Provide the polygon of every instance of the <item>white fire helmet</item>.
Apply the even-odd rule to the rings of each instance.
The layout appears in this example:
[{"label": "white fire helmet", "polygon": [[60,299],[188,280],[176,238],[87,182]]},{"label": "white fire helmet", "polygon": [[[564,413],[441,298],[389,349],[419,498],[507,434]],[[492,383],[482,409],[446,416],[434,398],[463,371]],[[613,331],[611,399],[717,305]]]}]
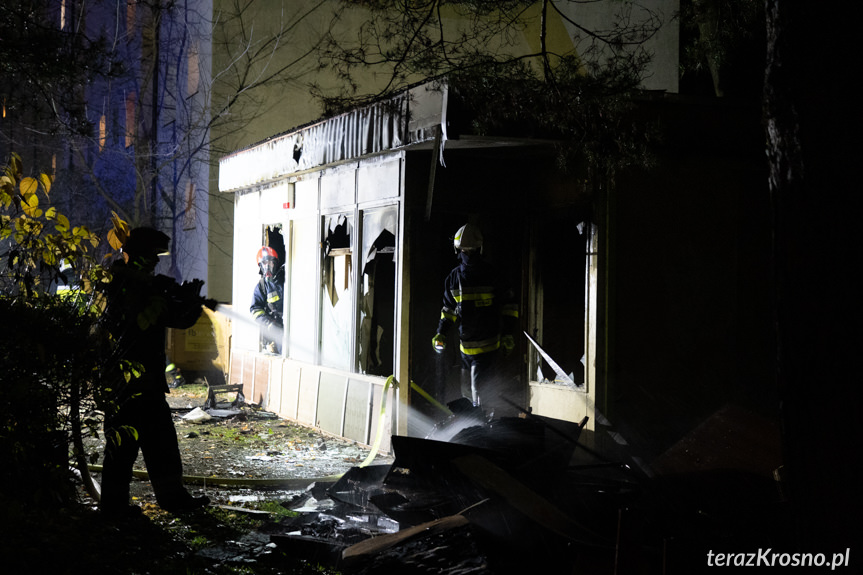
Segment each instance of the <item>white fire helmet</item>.
[{"label": "white fire helmet", "polygon": [[464,224],[456,233],[453,238],[453,245],[456,253],[462,250],[478,250],[481,254],[483,241],[482,235],[478,228],[471,224]]}]

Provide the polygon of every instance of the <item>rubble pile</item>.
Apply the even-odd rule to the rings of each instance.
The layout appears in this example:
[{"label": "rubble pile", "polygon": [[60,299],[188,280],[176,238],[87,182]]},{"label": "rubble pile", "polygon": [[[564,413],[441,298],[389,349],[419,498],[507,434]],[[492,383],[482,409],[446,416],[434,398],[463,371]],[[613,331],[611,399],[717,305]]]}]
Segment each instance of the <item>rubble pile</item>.
[{"label": "rubble pile", "polygon": [[572,456],[579,426],[567,430],[576,436],[548,436],[542,418],[503,418],[486,421],[481,412],[462,410],[435,427],[427,438],[392,437],[395,459],[392,464],[352,468],[336,482],[317,485],[285,505],[301,515],[284,525],[284,533],[271,535],[271,540],[289,555],[300,554],[330,564],[347,573],[496,573],[522,562],[527,569],[561,564],[576,540],[598,548],[608,543],[602,536],[573,522],[542,494],[556,482],[552,478],[563,474]]},{"label": "rubble pile", "polygon": [[[672,574],[697,572],[709,550],[777,547],[783,543],[787,524],[781,492],[773,478],[731,469],[657,475],[662,466],[645,466],[642,459],[597,439],[600,433],[617,436],[599,424],[596,431],[585,428],[586,420],[578,424],[541,417],[523,411],[516,417],[493,417],[467,403],[454,402],[448,406],[453,414],[432,427],[427,437],[391,437],[393,455],[359,466],[367,454],[359,447],[285,422],[272,415],[244,405],[213,406],[204,411],[210,418],[196,422],[192,404],[176,405],[178,431],[186,469],[207,478],[207,495],[223,508],[268,517],[261,530],[199,551],[202,556],[228,564],[272,565],[293,558],[326,565],[343,574],[418,573],[476,574],[526,572],[591,573],[636,572]],[[279,504],[299,515],[293,517],[232,507],[245,499]],[[237,477],[241,483],[219,490],[213,475]]]},{"label": "rubble pile", "polygon": [[468,574],[528,572],[582,573],[641,572],[685,573],[703,562],[700,553],[708,547],[761,543],[775,531],[777,497],[773,482],[736,471],[652,479],[627,462],[612,460],[578,442],[584,426],[530,415],[486,420],[483,413],[463,409],[434,428],[427,438],[391,437],[395,458],[392,464],[352,468],[337,481],[318,484],[283,505],[300,513],[299,517],[282,522],[282,532],[271,534],[271,541],[287,554],[313,558],[347,573],[435,573]]}]

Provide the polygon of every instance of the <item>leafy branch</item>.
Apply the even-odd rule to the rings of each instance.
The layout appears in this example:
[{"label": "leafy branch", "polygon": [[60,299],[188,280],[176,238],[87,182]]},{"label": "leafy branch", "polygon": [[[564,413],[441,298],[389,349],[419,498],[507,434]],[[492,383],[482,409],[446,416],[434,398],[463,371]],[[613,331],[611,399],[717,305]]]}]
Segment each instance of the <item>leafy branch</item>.
[{"label": "leafy branch", "polygon": [[39,195],[47,200],[54,180],[44,173],[34,177],[24,175],[23,163],[17,154],[13,153],[0,178],[0,237],[2,272],[0,287],[5,293],[16,292],[25,298],[46,293],[52,282],[56,282],[61,276],[60,263],[64,260],[71,265],[81,265],[88,255],[88,249],[97,247],[100,239],[85,226],[72,226],[66,216],[58,212],[54,206],[43,209]]}]

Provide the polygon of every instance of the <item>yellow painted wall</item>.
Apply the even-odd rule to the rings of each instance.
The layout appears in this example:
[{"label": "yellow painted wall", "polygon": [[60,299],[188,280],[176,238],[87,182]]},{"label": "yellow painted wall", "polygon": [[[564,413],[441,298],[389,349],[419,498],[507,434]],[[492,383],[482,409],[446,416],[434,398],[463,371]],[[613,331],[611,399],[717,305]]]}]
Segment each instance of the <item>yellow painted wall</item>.
[{"label": "yellow painted wall", "polygon": [[230,346],[230,321],[224,314],[217,314],[204,307],[204,312],[194,326],[187,329],[168,329],[168,339],[169,359],[179,367],[183,372],[217,370],[225,374],[228,369]]}]

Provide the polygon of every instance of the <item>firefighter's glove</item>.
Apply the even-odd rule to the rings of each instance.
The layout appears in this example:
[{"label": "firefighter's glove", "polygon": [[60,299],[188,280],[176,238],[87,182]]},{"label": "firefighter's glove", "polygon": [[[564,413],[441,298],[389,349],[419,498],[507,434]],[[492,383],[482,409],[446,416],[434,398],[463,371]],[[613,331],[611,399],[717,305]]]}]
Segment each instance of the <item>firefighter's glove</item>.
[{"label": "firefighter's glove", "polygon": [[195,279],[188,281],[184,281],[182,285],[183,290],[187,293],[192,294],[195,296],[199,296],[202,288],[204,284],[204,281],[199,279]]},{"label": "firefighter's glove", "polygon": [[215,311],[218,305],[217,301],[213,299],[204,299],[203,301],[203,305],[209,309],[213,311]]},{"label": "firefighter's glove", "polygon": [[446,337],[438,332],[432,339],[433,349],[438,353],[442,353],[446,346]]},{"label": "firefighter's glove", "polygon": [[283,328],[281,318],[275,318],[271,316],[267,316],[265,319],[259,320],[264,326],[267,332],[273,334],[278,334]]},{"label": "firefighter's glove", "polygon": [[512,335],[506,335],[501,338],[501,344],[503,348],[505,356],[509,356],[512,352],[515,346],[514,339]]}]

